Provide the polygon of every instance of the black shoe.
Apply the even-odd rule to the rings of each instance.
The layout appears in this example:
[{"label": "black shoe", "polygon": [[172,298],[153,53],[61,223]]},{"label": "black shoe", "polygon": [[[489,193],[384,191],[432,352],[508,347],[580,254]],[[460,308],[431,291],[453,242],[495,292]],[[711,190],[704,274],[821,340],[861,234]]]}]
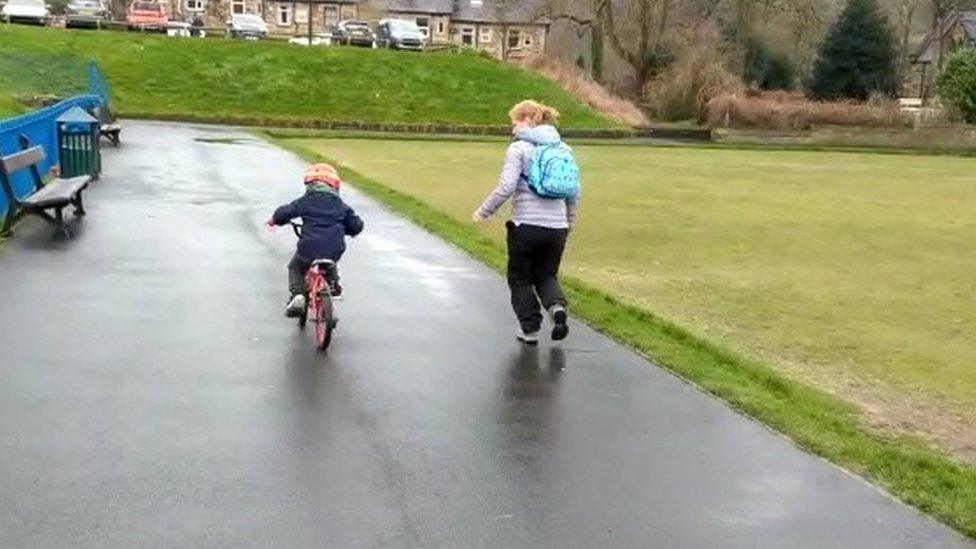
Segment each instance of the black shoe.
[{"label": "black shoe", "polygon": [[343,290],[341,285],[337,281],[331,285],[330,289],[330,293],[331,297],[338,299],[342,297]]},{"label": "black shoe", "polygon": [[565,307],[561,305],[555,305],[548,310],[554,325],[551,334],[552,340],[557,341],[563,340],[568,336],[569,330],[567,322],[567,313]]}]

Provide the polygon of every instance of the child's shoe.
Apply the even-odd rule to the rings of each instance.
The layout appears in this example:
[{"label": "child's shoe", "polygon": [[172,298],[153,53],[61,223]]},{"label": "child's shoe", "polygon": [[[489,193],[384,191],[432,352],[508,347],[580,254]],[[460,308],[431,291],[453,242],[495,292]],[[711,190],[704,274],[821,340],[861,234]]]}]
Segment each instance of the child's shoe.
[{"label": "child's shoe", "polygon": [[295,294],[288,304],[286,310],[286,317],[291,318],[298,318],[305,313],[306,299],[303,294]]},{"label": "child's shoe", "polygon": [[342,286],[337,282],[335,282],[330,285],[330,290],[331,290],[330,294],[332,298],[337,299],[341,299],[343,291]]}]

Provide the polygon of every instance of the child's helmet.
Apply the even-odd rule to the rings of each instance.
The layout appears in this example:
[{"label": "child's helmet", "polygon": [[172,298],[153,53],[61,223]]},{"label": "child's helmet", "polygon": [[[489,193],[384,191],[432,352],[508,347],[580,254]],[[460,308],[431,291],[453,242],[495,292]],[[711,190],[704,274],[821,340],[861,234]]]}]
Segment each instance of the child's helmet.
[{"label": "child's helmet", "polygon": [[315,183],[322,183],[327,185],[334,190],[338,191],[341,184],[341,180],[335,168],[329,164],[325,163],[317,163],[310,166],[307,170],[304,177],[304,183],[307,185]]}]

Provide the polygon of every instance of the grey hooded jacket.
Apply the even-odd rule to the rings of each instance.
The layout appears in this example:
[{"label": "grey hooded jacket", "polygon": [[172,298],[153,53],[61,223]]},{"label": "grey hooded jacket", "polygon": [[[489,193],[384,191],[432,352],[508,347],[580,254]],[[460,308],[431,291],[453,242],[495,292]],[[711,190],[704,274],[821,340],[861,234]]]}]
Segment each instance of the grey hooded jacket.
[{"label": "grey hooded jacket", "polygon": [[561,138],[556,128],[550,125],[541,125],[533,128],[519,131],[515,136],[515,140],[508,148],[498,184],[477,211],[477,215],[482,218],[491,217],[510,197],[512,201],[512,221],[516,224],[526,224],[557,229],[567,229],[572,227],[575,220],[578,199],[552,199],[540,197],[530,189],[524,175],[528,172],[536,144],[549,144],[561,142]]}]

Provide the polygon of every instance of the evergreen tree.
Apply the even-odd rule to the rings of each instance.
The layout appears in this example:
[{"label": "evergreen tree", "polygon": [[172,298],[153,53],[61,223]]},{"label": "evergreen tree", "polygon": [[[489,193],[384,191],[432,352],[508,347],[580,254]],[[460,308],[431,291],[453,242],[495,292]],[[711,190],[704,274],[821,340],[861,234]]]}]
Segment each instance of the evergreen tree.
[{"label": "evergreen tree", "polygon": [[743,78],[746,83],[764,90],[792,90],[795,84],[796,76],[792,62],[784,55],[770,52],[761,41],[752,40],[750,44],[745,57]]},{"label": "evergreen tree", "polygon": [[889,96],[896,92],[897,82],[894,41],[884,16],[881,12],[876,0],[849,0],[837,21],[830,28],[815,64],[809,89],[815,99],[838,99],[847,98],[865,101],[874,91]]}]

